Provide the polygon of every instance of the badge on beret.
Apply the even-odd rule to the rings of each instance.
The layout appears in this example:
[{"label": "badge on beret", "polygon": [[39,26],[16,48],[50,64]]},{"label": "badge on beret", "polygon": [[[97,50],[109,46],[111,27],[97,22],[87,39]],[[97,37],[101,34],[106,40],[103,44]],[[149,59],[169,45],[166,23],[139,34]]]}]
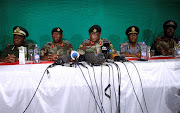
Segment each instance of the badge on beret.
[{"label": "badge on beret", "polygon": [[61,43],[61,47],[63,47],[63,45],[65,44]]},{"label": "badge on beret", "polygon": [[94,33],[98,31],[94,28],[93,33],[94,31]]},{"label": "badge on beret", "polygon": [[103,44],[102,43],[102,41],[99,41],[99,45]]},{"label": "badge on beret", "polygon": [[53,49],[55,47],[53,43],[52,46]]},{"label": "badge on beret", "polygon": [[174,22],[170,21],[172,22],[169,22],[170,25],[174,25]]},{"label": "badge on beret", "polygon": [[59,33],[60,29],[60,28],[58,28],[57,30]]}]

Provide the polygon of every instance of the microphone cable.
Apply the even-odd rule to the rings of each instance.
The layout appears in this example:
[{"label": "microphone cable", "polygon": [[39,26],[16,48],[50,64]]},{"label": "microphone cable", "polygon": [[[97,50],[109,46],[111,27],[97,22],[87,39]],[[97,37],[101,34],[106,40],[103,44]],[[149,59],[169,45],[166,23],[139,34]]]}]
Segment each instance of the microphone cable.
[{"label": "microphone cable", "polygon": [[92,95],[93,95],[93,99],[94,98],[97,105],[101,113],[102,113],[102,109],[100,107],[98,103],[92,90],[89,85],[87,80],[82,70],[79,65],[78,61],[77,60],[77,65],[79,68],[88,86],[90,90]]},{"label": "microphone cable", "polygon": [[39,89],[39,87],[42,81],[46,71],[47,71],[47,74],[49,74],[48,67],[47,67],[43,74],[43,75],[40,80],[38,85],[33,95],[33,96],[27,106],[23,112],[24,113],[25,113],[28,108],[30,105],[36,94],[38,89]]},{"label": "microphone cable", "polygon": [[[102,103],[100,97],[99,91],[96,79],[95,74],[95,72],[93,66],[91,66],[93,70],[94,75],[94,79],[96,86],[99,99],[99,100],[101,104],[101,106],[104,112],[105,113]],[[102,81],[102,80],[101,79],[101,81]]]},{"label": "microphone cable", "polygon": [[133,91],[136,97],[141,109],[142,113],[144,113],[142,106],[140,103],[139,99],[135,91],[135,89],[131,78],[128,70],[127,67],[123,61],[122,63],[125,67],[128,74],[128,76],[132,85],[133,89]]},{"label": "microphone cable", "polygon": [[140,80],[141,86],[143,97],[143,98],[145,105],[147,113],[149,113],[147,107],[146,100],[145,99],[143,87],[141,78],[138,70],[136,66],[133,62],[130,61],[130,63],[132,63],[136,69],[136,70],[138,74],[138,76]]}]

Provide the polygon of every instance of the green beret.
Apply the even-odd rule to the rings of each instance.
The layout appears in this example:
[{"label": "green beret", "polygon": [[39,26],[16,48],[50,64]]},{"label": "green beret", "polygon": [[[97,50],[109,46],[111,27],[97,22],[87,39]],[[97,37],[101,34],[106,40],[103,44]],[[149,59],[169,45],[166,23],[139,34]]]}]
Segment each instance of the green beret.
[{"label": "green beret", "polygon": [[98,25],[94,25],[89,29],[89,33],[94,32],[95,33],[97,32],[101,33],[101,27]]},{"label": "green beret", "polygon": [[52,35],[53,33],[54,32],[60,32],[62,35],[63,30],[61,28],[57,27],[52,30]]}]

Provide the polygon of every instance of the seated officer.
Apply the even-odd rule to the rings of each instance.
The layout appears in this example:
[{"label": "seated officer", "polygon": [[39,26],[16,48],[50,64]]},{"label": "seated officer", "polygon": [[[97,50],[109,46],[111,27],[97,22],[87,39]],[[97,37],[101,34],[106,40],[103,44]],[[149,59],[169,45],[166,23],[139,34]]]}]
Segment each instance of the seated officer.
[{"label": "seated officer", "polygon": [[154,44],[156,52],[157,55],[161,55],[165,56],[168,55],[172,55],[174,46],[176,46],[178,42],[178,37],[176,36],[174,36],[175,31],[177,27],[177,23],[176,22],[172,20],[170,20],[166,21],[163,25],[164,30],[164,34],[165,35],[161,36],[156,37],[155,42],[154,40]]},{"label": "seated officer", "polygon": [[56,60],[63,55],[66,55],[71,53],[71,50],[73,50],[73,48],[71,44],[66,40],[62,40],[63,35],[62,32],[63,32],[61,28],[57,27],[53,29],[52,32],[52,37],[53,41],[51,42],[47,42],[42,48],[40,52],[41,61],[42,60],[47,60],[52,61]]},{"label": "seated officer", "polygon": [[139,32],[139,28],[135,26],[133,26],[129,27],[126,31],[126,35],[129,36],[126,38],[130,41],[129,42],[123,43],[120,45],[120,54],[123,54],[127,57],[137,57],[139,58],[141,54],[141,47],[142,43],[141,42],[137,42]]},{"label": "seated officer", "polygon": [[19,55],[19,51],[18,47],[22,46],[29,47],[33,45],[29,43],[30,44],[25,43],[26,37],[28,37],[29,36],[28,31],[24,28],[19,26],[15,26],[13,29],[13,33],[11,34],[14,34],[13,39],[13,44],[8,45],[3,51],[1,55],[0,61],[2,62],[6,62],[11,63],[18,61]]},{"label": "seated officer", "polygon": [[97,25],[93,25],[89,30],[89,32],[90,38],[85,40],[85,41],[82,42],[82,43],[77,50],[81,55],[85,54],[86,52],[90,52],[96,54],[100,52],[101,52],[101,48],[103,45],[103,43],[107,43],[105,42],[109,43],[110,47],[110,51],[109,55],[110,53],[109,57],[112,58],[114,58],[114,56],[117,56],[117,53],[115,49],[109,40],[102,38],[100,38],[101,34],[101,27]]}]

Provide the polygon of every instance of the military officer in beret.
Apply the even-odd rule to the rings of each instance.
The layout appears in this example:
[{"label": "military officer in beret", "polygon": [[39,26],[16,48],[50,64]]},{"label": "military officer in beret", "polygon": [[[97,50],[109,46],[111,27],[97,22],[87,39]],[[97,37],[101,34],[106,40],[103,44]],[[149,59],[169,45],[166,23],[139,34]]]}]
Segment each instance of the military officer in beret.
[{"label": "military officer in beret", "polygon": [[101,34],[101,27],[98,25],[93,25],[89,30],[89,32],[90,38],[85,40],[85,41],[82,42],[82,43],[77,50],[81,55],[85,54],[86,52],[90,52],[96,54],[100,52],[102,52],[101,49],[101,48],[103,45],[103,43],[109,43],[110,47],[110,51],[109,54],[110,52],[109,58],[113,58],[118,55],[117,54],[117,53],[115,49],[109,40],[102,38],[100,38]]},{"label": "military officer in beret", "polygon": [[53,41],[51,42],[47,42],[42,48],[40,52],[41,61],[42,60],[47,60],[52,61],[56,60],[63,55],[66,55],[71,53],[71,50],[73,50],[73,48],[71,44],[66,40],[62,40],[63,34],[62,35],[63,31],[61,28],[57,27],[53,29],[51,33],[52,33],[52,37]]},{"label": "military officer in beret", "polygon": [[179,40],[177,36],[174,35],[175,31],[177,27],[177,23],[176,22],[172,20],[170,20],[166,21],[163,25],[164,30],[164,34],[165,35],[161,36],[156,37],[155,42],[154,40],[154,44],[156,52],[157,55],[161,55],[165,56],[168,55],[172,55],[173,53],[173,48],[177,45],[178,41]]},{"label": "military officer in beret", "polygon": [[25,43],[26,39],[26,37],[28,37],[29,36],[28,31],[24,28],[19,26],[15,26],[13,29],[13,44],[9,44],[3,51],[1,55],[0,61],[2,62],[6,62],[11,63],[18,61],[19,55],[19,51],[18,47],[23,46],[28,48],[29,47],[33,45],[32,43]]},{"label": "military officer in beret", "polygon": [[138,57],[138,59],[141,55],[141,47],[142,43],[141,42],[137,42],[139,32],[139,28],[135,26],[133,26],[129,27],[126,31],[127,38],[129,41],[130,42],[122,43],[120,46],[120,54],[123,54],[127,57]]}]

